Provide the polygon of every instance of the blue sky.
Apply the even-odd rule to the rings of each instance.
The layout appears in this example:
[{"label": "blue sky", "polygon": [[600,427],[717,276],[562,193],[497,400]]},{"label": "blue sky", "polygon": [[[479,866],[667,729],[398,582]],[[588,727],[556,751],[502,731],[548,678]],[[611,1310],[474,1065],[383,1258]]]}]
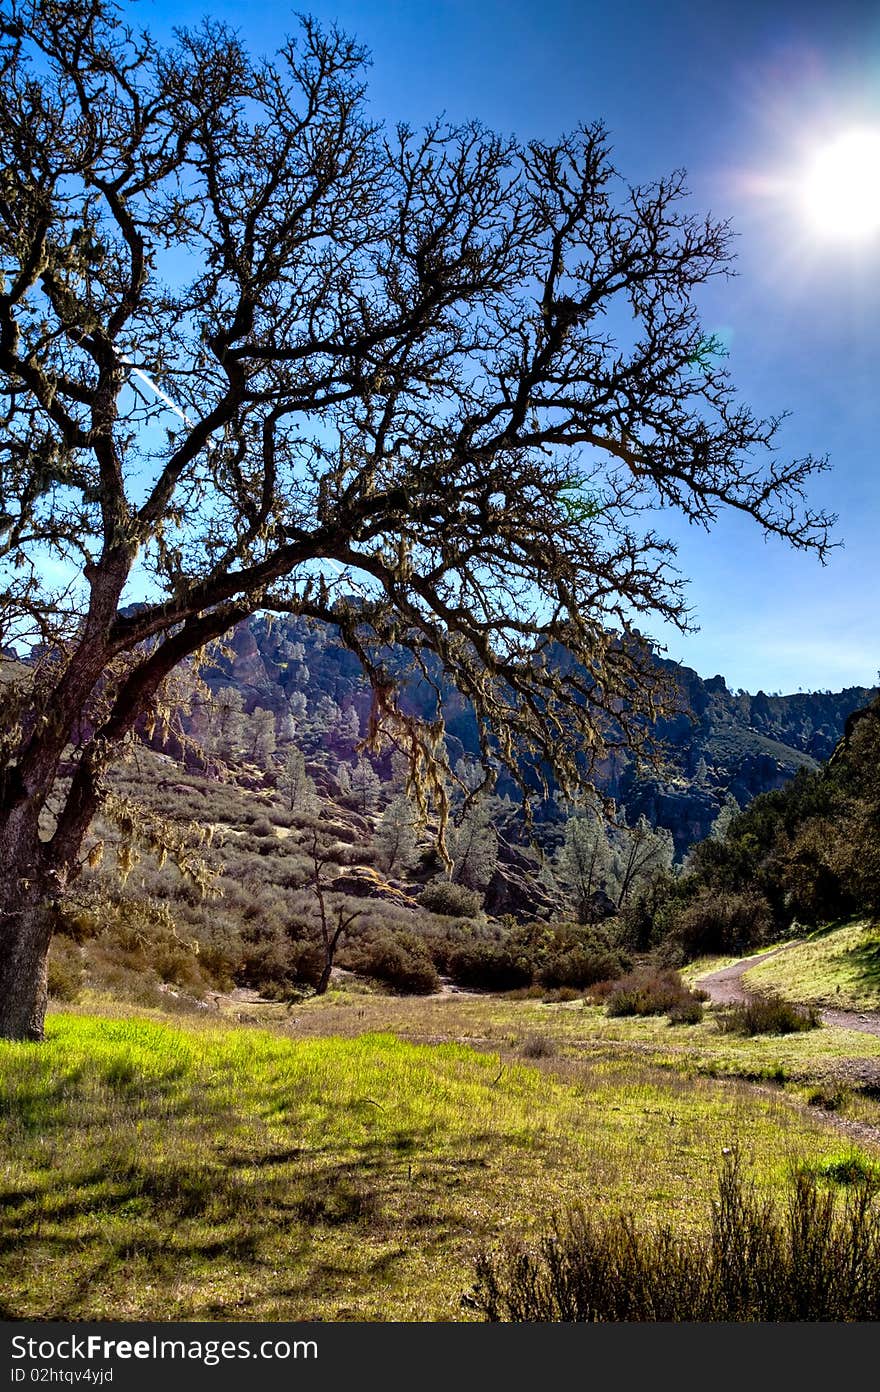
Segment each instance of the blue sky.
[{"label": "blue sky", "polygon": [[[880,4],[840,0],[831,5],[802,0],[698,4],[687,0],[367,0],[311,0],[310,12],[355,34],[371,50],[370,97],[375,116],[417,125],[444,111],[452,121],[473,117],[520,138],[551,137],[581,121],[603,120],[611,133],[616,165],[629,181],[647,180],[677,167],[686,167],[694,207],[731,220],[737,233],[737,278],[714,286],[702,299],[707,329],[723,332],[730,349],[729,369],[744,399],[759,413],[791,412],[778,438],[786,455],[830,454],[833,470],[813,482],[811,503],[839,512],[838,537],[844,543],[824,568],[814,559],[762,538],[754,525],[736,517],[723,518],[709,535],[667,517],[700,632],[686,637],[653,627],[670,654],[708,676],[720,671],[732,687],[788,691],[875,683],[880,665],[880,608],[876,581],[880,508],[880,234],[856,247],[809,236],[791,186],[809,154],[846,127],[880,124]],[[258,50],[271,51],[296,24],[289,7],[271,0],[246,8],[223,0],[140,0],[133,11],[158,34],[210,14],[233,24]]]}]

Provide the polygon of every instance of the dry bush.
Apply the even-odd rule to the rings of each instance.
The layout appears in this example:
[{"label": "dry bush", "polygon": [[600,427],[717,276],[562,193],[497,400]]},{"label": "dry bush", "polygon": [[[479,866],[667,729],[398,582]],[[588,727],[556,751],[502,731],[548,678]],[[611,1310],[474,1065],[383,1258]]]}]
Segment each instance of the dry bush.
[{"label": "dry bush", "polygon": [[598,1219],[582,1208],[572,1211],[534,1250],[514,1242],[498,1255],[483,1251],[476,1262],[476,1284],[466,1302],[491,1322],[721,1322],[876,1321],[880,1318],[880,1215],[874,1178],[849,1181],[844,1200],[816,1176],[801,1172],[792,1183],[786,1205],[780,1212],[744,1182],[736,1156],[721,1170],[707,1234],[700,1237],[679,1235],[668,1225],[647,1229],[631,1213]]},{"label": "dry bush", "polygon": [[763,1035],[781,1035],[807,1031],[820,1026],[821,1022],[819,1011],[815,1007],[798,1005],[771,994],[752,997],[749,1001],[717,1011],[716,1022],[720,1032],[746,1036]]},{"label": "dry bush", "polygon": [[682,1014],[692,1013],[705,997],[704,993],[691,991],[683,984],[677,970],[640,967],[618,980],[608,995],[606,1008],[608,1016],[643,1016],[667,1014],[677,1022],[682,1022]]}]

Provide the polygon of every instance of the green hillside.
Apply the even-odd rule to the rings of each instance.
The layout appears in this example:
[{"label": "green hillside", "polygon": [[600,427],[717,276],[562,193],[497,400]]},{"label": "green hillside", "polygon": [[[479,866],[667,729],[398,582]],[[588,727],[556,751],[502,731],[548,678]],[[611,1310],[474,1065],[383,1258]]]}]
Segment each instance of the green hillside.
[{"label": "green hillside", "polygon": [[802,941],[792,944],[782,953],[754,967],[745,974],[745,985],[756,990],[774,990],[797,1002],[813,1003],[846,1010],[880,1010],[880,923],[861,919],[844,925],[822,928]]}]

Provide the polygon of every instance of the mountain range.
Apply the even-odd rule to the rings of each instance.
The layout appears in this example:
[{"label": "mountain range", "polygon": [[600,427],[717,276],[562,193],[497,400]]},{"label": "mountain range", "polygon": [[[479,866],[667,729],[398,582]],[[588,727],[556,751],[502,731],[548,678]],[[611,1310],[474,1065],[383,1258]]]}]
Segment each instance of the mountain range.
[{"label": "mountain range", "polygon": [[[679,857],[694,843],[706,836],[725,801],[732,797],[742,807],[759,793],[783,786],[800,768],[813,769],[829,757],[843,733],[848,716],[869,703],[878,689],[854,685],[837,692],[802,692],[786,695],[731,690],[721,674],[703,679],[694,670],[658,656],[654,659],[672,676],[680,692],[680,713],[660,723],[656,731],[665,751],[661,769],[646,772],[625,755],[614,755],[600,771],[601,787],[625,809],[630,821],[643,812],[652,824],[670,829]],[[368,685],[357,658],[342,646],[333,628],[293,618],[271,619],[258,616],[237,627],[216,667],[208,673],[209,686],[233,685],[240,690],[247,711],[260,707],[283,714],[293,700],[312,709],[324,696],[342,712],[356,711],[363,732],[369,703]],[[477,753],[476,722],[468,702],[448,683],[440,682],[451,759]],[[407,694],[411,705],[419,706],[418,691],[411,688]],[[500,778],[499,792],[511,791]]]}]

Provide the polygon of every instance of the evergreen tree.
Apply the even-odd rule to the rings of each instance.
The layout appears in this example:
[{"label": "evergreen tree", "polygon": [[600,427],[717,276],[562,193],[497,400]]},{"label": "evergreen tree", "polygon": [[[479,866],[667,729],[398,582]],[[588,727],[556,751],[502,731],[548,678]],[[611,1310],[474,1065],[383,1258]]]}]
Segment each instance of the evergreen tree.
[{"label": "evergreen tree", "polygon": [[739,815],[741,810],[739,804],[734,796],[728,793],[710,829],[709,836],[716,840],[725,840],[732,822]]},{"label": "evergreen tree", "polygon": [[234,758],[241,753],[245,733],[244,704],[240,693],[235,687],[225,686],[218,689],[214,700],[211,721],[211,740],[213,749],[225,758]]},{"label": "evergreen tree", "polygon": [[381,781],[369,761],[362,758],[355,763],[350,773],[350,785],[351,795],[356,801],[357,809],[363,816],[375,810],[381,790]]},{"label": "evergreen tree", "polygon": [[315,784],[307,772],[304,757],[301,750],[293,743],[288,749],[280,785],[291,812],[307,813],[313,811],[317,798]]},{"label": "evergreen tree", "polygon": [[599,892],[611,893],[613,881],[613,854],[605,825],[596,808],[592,807],[570,817],[566,823],[564,843],[557,858],[557,878],[567,893],[580,923],[592,924],[596,917],[596,897]]},{"label": "evergreen tree", "polygon": [[343,744],[353,748],[360,738],[360,720],[355,706],[349,706],[345,711],[341,712],[333,732],[336,740]]},{"label": "evergreen tree", "polygon": [[297,721],[289,708],[278,716],[276,724],[276,738],[277,744],[286,745],[295,740],[297,731]]},{"label": "evergreen tree", "polygon": [[262,770],[269,767],[276,748],[276,738],[275,717],[273,711],[257,706],[250,716],[247,733],[249,755]]},{"label": "evergreen tree", "polygon": [[337,727],[340,716],[340,710],[336,702],[327,693],[322,693],[319,698],[312,713],[312,722],[315,732],[321,735],[327,735]]},{"label": "evergreen tree", "polygon": [[498,840],[491,818],[491,807],[486,798],[474,800],[464,812],[458,824],[453,828],[448,837],[449,851],[453,861],[452,880],[473,890],[483,890],[488,884],[496,868],[498,859]]},{"label": "evergreen tree", "polygon": [[393,798],[382,814],[376,831],[375,842],[381,866],[386,872],[403,871],[411,866],[416,856],[417,844],[416,818],[412,805],[406,796],[399,794]]},{"label": "evergreen tree", "polygon": [[293,723],[294,735],[302,727],[308,716],[308,701],[304,692],[298,691],[291,694],[288,701],[290,718]]},{"label": "evergreen tree", "polygon": [[614,869],[618,887],[617,904],[618,910],[625,904],[633,891],[658,871],[671,869],[674,857],[674,845],[672,835],[666,828],[652,828],[646,817],[642,814],[633,827],[622,826],[618,841],[618,847],[614,860]]}]

